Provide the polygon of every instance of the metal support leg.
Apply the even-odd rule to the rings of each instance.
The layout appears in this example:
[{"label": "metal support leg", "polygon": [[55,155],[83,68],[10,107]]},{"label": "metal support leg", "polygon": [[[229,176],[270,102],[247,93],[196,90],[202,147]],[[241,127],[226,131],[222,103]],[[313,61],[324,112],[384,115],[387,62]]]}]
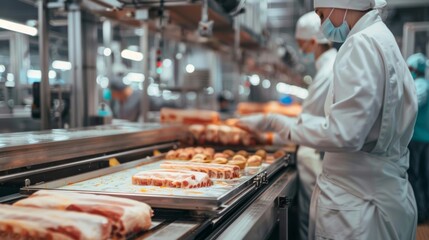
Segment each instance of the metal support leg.
[{"label": "metal support leg", "polygon": [[286,240],[287,240],[289,235],[288,229],[288,214],[289,206],[291,201],[289,198],[285,197],[279,197],[278,200],[279,221],[279,239]]},{"label": "metal support leg", "polygon": [[40,104],[41,110],[41,130],[51,129],[50,112],[50,108],[51,104],[50,97],[49,71],[49,37],[48,33],[49,13],[47,6],[47,0],[39,0],[38,3],[39,44],[40,63],[41,71],[41,77],[40,92],[41,100]]}]

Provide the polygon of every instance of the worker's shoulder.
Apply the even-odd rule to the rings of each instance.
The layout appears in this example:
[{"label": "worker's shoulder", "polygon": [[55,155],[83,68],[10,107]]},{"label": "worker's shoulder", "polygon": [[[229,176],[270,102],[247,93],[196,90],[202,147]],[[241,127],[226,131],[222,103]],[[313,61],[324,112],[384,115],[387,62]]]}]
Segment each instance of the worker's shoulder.
[{"label": "worker's shoulder", "polygon": [[392,44],[397,44],[394,35],[382,21],[378,21],[370,25],[353,35],[352,38],[354,39],[355,43],[359,43],[363,45],[372,45],[389,46]]}]

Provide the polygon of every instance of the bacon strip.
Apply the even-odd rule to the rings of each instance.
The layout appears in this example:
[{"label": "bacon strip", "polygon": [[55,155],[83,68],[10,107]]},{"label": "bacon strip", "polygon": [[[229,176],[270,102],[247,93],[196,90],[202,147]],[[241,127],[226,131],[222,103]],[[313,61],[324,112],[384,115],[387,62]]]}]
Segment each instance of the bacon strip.
[{"label": "bacon strip", "polygon": [[31,239],[80,240],[105,240],[109,239],[111,230],[111,225],[108,219],[104,217],[84,213],[70,212],[33,208],[21,207],[6,205],[0,205],[0,235],[1,239],[18,239],[22,240]]},{"label": "bacon strip", "polygon": [[211,186],[212,182],[207,174],[199,172],[183,170],[165,169],[160,169],[158,170],[153,170],[140,172],[136,174],[132,177],[132,183],[136,185],[151,185],[164,187],[183,188],[195,188]]},{"label": "bacon strip", "polygon": [[220,164],[206,163],[186,162],[174,161],[166,161],[159,166],[164,169],[186,170],[202,172],[207,173],[210,178],[231,179],[240,177],[240,168],[237,166]]},{"label": "bacon strip", "polygon": [[42,190],[35,193],[28,198],[19,201],[14,204],[14,206],[34,207],[37,208],[63,210],[88,213],[103,216],[109,219],[109,220],[113,226],[111,236],[123,237],[130,232],[136,232],[149,229],[151,225],[151,217],[153,212],[148,204],[129,199],[100,195],[75,193],[71,192]]}]

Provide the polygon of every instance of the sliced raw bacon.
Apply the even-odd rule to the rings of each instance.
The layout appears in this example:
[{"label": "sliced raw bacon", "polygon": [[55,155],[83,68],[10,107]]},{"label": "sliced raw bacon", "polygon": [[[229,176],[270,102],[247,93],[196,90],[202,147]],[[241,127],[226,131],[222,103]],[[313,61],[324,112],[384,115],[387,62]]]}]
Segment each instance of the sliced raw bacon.
[{"label": "sliced raw bacon", "polygon": [[56,210],[33,208],[12,206],[8,205],[0,205],[0,239],[15,239],[26,240],[35,239],[40,240],[44,239],[61,240],[105,240],[110,238],[111,229],[111,225],[108,219],[104,217],[90,214],[74,212],[68,212]]},{"label": "sliced raw bacon", "polygon": [[182,188],[194,188],[207,187],[212,185],[212,182],[209,177],[206,173],[199,172],[186,170],[166,169],[160,169],[158,170],[153,170],[140,172],[136,174],[132,178],[132,183],[135,185],[151,185],[163,187]]},{"label": "sliced raw bacon", "polygon": [[91,194],[85,194],[61,191],[52,191],[42,190],[33,194],[28,198],[19,201],[14,204],[16,206],[31,207],[49,209],[64,210],[89,213],[103,216],[108,218],[111,222],[113,226],[112,231],[112,236],[123,237],[127,234],[133,232],[137,232],[149,229],[151,225],[151,218],[153,212],[150,206],[144,203],[129,199]]},{"label": "sliced raw bacon", "polygon": [[240,169],[238,166],[210,163],[183,162],[177,161],[166,161],[159,166],[164,169],[186,170],[202,172],[207,173],[210,178],[231,179],[240,177]]}]

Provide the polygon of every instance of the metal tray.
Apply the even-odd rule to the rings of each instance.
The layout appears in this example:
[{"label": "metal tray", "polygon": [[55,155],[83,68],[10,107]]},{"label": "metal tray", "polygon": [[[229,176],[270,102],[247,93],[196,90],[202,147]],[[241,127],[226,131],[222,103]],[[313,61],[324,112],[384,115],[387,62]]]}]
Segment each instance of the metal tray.
[{"label": "metal tray", "polygon": [[155,208],[180,209],[192,210],[213,211],[220,208],[225,203],[251,188],[256,188],[253,179],[259,177],[258,174],[266,172],[268,176],[270,176],[286,165],[286,157],[278,158],[271,164],[264,163],[260,168],[247,168],[243,170],[240,178],[229,180],[217,179],[213,179],[214,185],[210,187],[194,189],[185,189],[167,188],[151,186],[134,186],[131,182],[131,176],[140,171],[158,168],[162,160],[163,156],[157,156],[140,160],[113,167],[45,183],[40,183],[22,188],[21,193],[26,194],[30,194],[38,190],[46,189],[50,190],[71,191],[100,194],[129,198],[145,202]]}]

